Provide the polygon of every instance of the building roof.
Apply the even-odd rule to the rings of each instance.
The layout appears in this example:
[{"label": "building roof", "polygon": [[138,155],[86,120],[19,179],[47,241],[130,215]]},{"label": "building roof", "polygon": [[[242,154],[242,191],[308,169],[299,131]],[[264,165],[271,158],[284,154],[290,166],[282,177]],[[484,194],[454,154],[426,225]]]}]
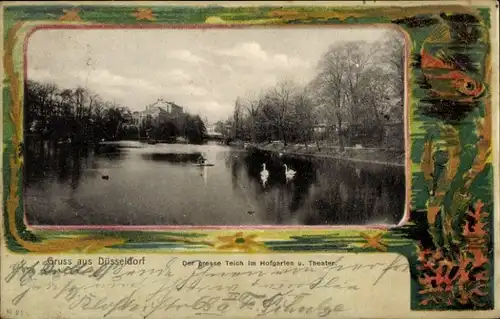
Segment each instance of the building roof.
[{"label": "building roof", "polygon": [[160,112],[159,113],[171,114],[172,113],[168,111],[165,106],[167,105],[172,109],[176,108],[174,109],[180,110],[181,114],[183,111],[183,107],[180,106],[174,103],[175,102],[166,101],[162,99],[158,99],[158,100],[151,104],[147,105],[145,110],[140,111],[136,111],[132,113],[133,118],[134,117],[140,117],[150,115],[154,113]]},{"label": "building roof", "polygon": [[159,104],[163,104],[163,105],[167,104],[171,106],[171,107],[183,109],[181,108],[184,108],[178,105],[173,102],[169,101],[166,101],[160,98],[157,101],[149,105],[150,109],[152,107],[157,107],[161,108],[163,107],[157,105]]}]

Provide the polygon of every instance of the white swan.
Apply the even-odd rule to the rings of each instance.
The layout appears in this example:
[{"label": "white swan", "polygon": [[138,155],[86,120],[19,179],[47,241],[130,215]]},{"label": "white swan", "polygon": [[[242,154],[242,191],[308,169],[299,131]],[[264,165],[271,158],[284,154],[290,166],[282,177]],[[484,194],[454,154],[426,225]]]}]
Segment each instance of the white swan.
[{"label": "white swan", "polygon": [[284,164],[285,170],[285,175],[287,179],[287,180],[292,179],[295,175],[296,173],[297,172],[292,169],[289,170],[286,164]]},{"label": "white swan", "polygon": [[263,165],[262,163],[263,169],[261,172],[261,177],[265,177],[263,176],[267,177],[269,176],[269,172],[266,169],[266,164],[264,163]]},{"label": "white swan", "polygon": [[263,165],[262,163],[263,169],[260,174],[261,176],[262,183],[263,183],[265,187],[265,185],[269,176],[269,172],[266,169],[266,164],[264,163]]}]

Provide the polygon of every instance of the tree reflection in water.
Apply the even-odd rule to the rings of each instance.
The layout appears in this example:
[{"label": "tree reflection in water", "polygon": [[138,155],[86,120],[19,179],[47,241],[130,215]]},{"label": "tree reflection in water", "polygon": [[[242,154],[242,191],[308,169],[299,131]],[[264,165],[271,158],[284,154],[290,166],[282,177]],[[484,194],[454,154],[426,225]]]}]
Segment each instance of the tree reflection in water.
[{"label": "tree reflection in water", "polygon": [[123,153],[120,147],[116,145],[98,145],[93,148],[89,146],[75,145],[67,143],[54,144],[31,142],[31,147],[27,149],[25,167],[25,185],[28,187],[42,183],[47,183],[47,179],[60,184],[68,184],[75,191],[81,181],[82,173],[94,175],[99,173],[99,168],[97,163],[94,159],[97,157],[104,158],[111,162],[122,159]]},{"label": "tree reflection in water", "polygon": [[[256,151],[243,151],[215,145],[194,146],[190,145],[149,145],[138,143],[130,146],[126,143],[104,144],[91,148],[67,144],[45,145],[30,143],[26,150],[25,170],[26,202],[26,214],[30,224],[67,225],[71,224],[108,225],[336,225],[379,223],[395,224],[403,217],[405,201],[404,169],[400,167],[360,164],[343,161],[305,157],[281,156],[271,153]],[[214,166],[201,168],[193,165],[203,153]],[[269,173],[267,184],[262,186],[260,173],[264,162]],[[296,171],[294,179],[286,181],[284,164]]]},{"label": "tree reflection in water", "polygon": [[[267,152],[254,152],[247,154],[244,160],[248,176],[258,185],[259,181],[259,170],[261,163],[265,163],[270,173],[268,186],[258,188],[257,196],[261,205],[267,214],[268,222],[272,224],[281,224],[288,219],[291,223],[308,225],[343,224],[373,224],[377,223],[390,224],[398,223],[403,216],[405,200],[405,188],[404,171],[402,167],[368,164],[361,164],[338,160],[313,158],[302,159],[294,157],[285,156],[279,157]],[[292,182],[286,182],[283,164],[286,164],[297,172]]]}]

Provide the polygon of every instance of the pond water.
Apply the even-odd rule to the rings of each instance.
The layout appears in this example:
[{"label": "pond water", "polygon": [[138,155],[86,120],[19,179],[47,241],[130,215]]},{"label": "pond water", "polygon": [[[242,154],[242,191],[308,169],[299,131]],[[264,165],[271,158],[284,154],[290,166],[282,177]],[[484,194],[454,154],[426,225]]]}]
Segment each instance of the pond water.
[{"label": "pond water", "polygon": [[[356,163],[346,161],[322,158],[284,156],[274,153],[242,150],[215,144],[198,145],[178,144],[150,144],[124,141],[102,144],[94,150],[78,148],[63,144],[51,149],[43,147],[27,151],[25,174],[25,208],[28,224],[35,225],[317,225],[396,224],[403,218],[405,203],[405,176],[404,167]],[[212,166],[195,166],[201,154]],[[284,165],[296,172],[293,178],[286,179]],[[262,177],[263,163],[269,175],[264,183]]]}]

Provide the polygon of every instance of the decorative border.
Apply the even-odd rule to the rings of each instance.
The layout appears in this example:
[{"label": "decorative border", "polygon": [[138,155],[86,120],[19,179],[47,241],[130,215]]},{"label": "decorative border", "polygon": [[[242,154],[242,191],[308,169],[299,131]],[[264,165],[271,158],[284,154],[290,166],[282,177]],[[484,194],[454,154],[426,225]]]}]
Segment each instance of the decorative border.
[{"label": "decorative border", "polygon": [[[51,5],[23,6],[17,5],[4,8],[4,41],[3,140],[4,222],[7,248],[16,253],[117,253],[152,252],[208,253],[351,252],[392,252],[401,254],[409,260],[411,268],[412,309],[493,309],[493,224],[492,106],[491,88],[492,66],[490,33],[491,7],[478,8],[454,6],[398,7],[362,7],[341,8],[312,6],[306,7],[224,7],[219,6],[197,7],[156,6],[152,7],[93,5],[73,6]],[[258,228],[159,230],[50,230],[26,226],[24,218],[22,180],[23,168],[23,97],[25,40],[34,29],[51,25],[61,28],[118,27],[126,25],[144,28],[197,26],[202,27],[297,26],[390,25],[401,29],[408,39],[406,124],[407,136],[407,193],[408,215],[404,223],[393,227],[335,227],[283,229]],[[448,80],[450,87],[445,93],[432,91],[433,73],[437,68],[444,72],[440,79]],[[451,52],[447,57],[436,56],[437,46]],[[476,90],[465,86],[466,81],[474,81]],[[459,99],[451,93],[462,92]]]}]

